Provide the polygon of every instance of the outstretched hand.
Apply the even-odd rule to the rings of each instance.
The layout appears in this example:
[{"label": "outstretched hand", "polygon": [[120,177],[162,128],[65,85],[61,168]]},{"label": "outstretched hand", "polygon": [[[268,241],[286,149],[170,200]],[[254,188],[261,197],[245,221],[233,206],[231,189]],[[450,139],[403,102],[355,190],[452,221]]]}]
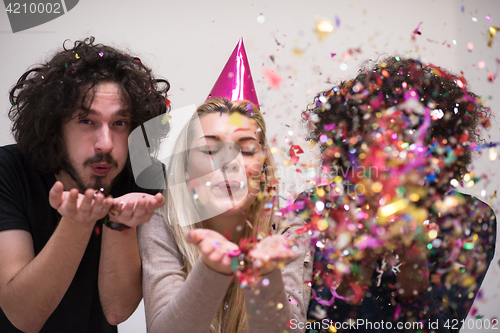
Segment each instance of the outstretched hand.
[{"label": "outstretched hand", "polygon": [[145,193],[129,193],[113,199],[113,204],[109,212],[109,220],[113,222],[120,223],[132,228],[137,226],[150,220],[155,210],[163,206],[165,202],[165,200],[162,194],[158,192],[155,196]]},{"label": "outstretched hand", "polygon": [[[201,259],[209,268],[220,273],[228,275],[232,275],[231,263],[232,259],[229,253],[239,249],[238,245],[228,240],[222,235],[215,231],[207,229],[196,229],[190,231],[186,236],[187,241],[197,246],[201,253]],[[281,265],[285,265],[288,261],[296,257],[296,253],[291,248],[289,239],[280,235],[274,235],[266,238],[259,242],[248,253],[252,262],[252,268],[258,271],[260,275],[265,275],[270,273],[277,267]]]},{"label": "outstretched hand", "polygon": [[190,243],[196,245],[201,252],[201,259],[206,266],[213,270],[222,274],[230,275],[233,274],[231,267],[231,259],[228,255],[231,251],[238,250],[238,245],[226,239],[224,236],[217,232],[209,229],[196,229],[190,231],[186,236],[186,240]]},{"label": "outstretched hand", "polygon": [[52,207],[58,211],[61,216],[74,223],[83,224],[93,224],[98,220],[106,216],[114,201],[110,198],[105,198],[102,193],[95,194],[95,191],[91,189],[87,189],[84,194],[80,194],[76,188],[69,191],[64,191],[63,185],[60,181],[56,181],[49,193],[49,202]]},{"label": "outstretched hand", "polygon": [[250,258],[253,262],[253,268],[258,270],[261,275],[265,275],[270,273],[277,267],[283,266],[296,257],[296,253],[291,248],[291,243],[289,239],[281,235],[273,235],[263,239],[263,240],[256,244],[254,248],[249,251]]}]

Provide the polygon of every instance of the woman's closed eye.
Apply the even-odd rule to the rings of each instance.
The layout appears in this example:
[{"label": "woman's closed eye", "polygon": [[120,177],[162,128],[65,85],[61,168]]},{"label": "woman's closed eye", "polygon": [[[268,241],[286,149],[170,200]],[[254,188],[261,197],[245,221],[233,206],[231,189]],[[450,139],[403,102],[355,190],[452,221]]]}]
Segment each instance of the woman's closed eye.
[{"label": "woman's closed eye", "polygon": [[244,150],[242,149],[241,153],[243,154],[241,155],[248,156],[253,156],[259,151],[257,150]]},{"label": "woman's closed eye", "polygon": [[250,144],[241,145],[240,147],[241,153],[245,156],[253,156],[258,153],[262,150],[262,145],[261,147],[260,143],[252,143]]},{"label": "woman's closed eye", "polygon": [[201,152],[208,155],[214,155],[218,153],[218,150],[208,150],[200,149]]},{"label": "woman's closed eye", "polygon": [[200,146],[198,149],[203,153],[209,155],[213,155],[217,154],[220,150],[220,149],[221,148],[216,145],[203,145],[205,146]]}]

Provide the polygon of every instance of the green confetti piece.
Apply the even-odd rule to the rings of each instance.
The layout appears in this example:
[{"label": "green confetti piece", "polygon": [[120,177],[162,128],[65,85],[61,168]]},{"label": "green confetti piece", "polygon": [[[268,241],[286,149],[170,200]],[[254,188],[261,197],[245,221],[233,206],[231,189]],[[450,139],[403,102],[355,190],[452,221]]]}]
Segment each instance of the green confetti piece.
[{"label": "green confetti piece", "polygon": [[472,250],[474,248],[474,244],[469,242],[470,243],[465,243],[463,247],[464,247],[464,249],[468,250]]}]

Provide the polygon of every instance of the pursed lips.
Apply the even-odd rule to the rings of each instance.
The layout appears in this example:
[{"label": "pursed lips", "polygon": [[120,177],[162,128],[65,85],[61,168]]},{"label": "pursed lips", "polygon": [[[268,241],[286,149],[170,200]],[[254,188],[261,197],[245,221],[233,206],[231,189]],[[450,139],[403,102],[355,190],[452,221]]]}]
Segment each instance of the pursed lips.
[{"label": "pursed lips", "polygon": [[91,167],[94,173],[99,176],[103,176],[105,175],[111,170],[112,166],[112,165],[105,163],[99,163],[95,164],[91,164],[93,165]]},{"label": "pursed lips", "polygon": [[222,181],[215,185],[214,187],[218,187],[221,190],[225,190],[229,189],[232,191],[236,191],[242,188],[241,183],[242,182],[235,181],[231,181],[225,182],[227,181]]}]

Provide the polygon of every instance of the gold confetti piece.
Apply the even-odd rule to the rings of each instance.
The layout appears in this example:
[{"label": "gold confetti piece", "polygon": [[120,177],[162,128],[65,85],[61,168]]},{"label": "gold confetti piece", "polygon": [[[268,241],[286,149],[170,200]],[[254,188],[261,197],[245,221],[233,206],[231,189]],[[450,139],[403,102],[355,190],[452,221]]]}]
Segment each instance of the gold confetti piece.
[{"label": "gold confetti piece", "polygon": [[329,327],[329,332],[334,333],[338,332],[337,331],[337,330],[333,324],[332,323]]},{"label": "gold confetti piece", "polygon": [[488,43],[488,47],[492,47],[492,44],[494,40],[496,34],[500,28],[500,27],[497,27],[493,26],[488,29],[489,37]]},{"label": "gold confetti piece", "polygon": [[334,27],[330,21],[317,18],[315,18],[316,24],[315,32],[320,40],[322,40],[326,38],[330,33],[334,31]]},{"label": "gold confetti piece", "polygon": [[497,198],[497,191],[493,192],[495,193],[490,197],[490,206],[493,205],[492,200],[495,198]]}]

